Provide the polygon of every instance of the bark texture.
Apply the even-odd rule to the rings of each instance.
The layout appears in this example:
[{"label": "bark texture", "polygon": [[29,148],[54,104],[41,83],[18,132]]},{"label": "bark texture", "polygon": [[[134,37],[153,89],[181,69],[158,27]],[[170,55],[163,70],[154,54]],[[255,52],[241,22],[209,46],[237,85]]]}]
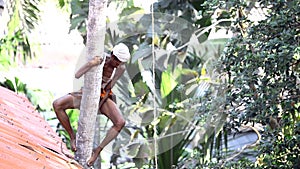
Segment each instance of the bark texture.
[{"label": "bark texture", "polygon": [[[99,103],[100,98],[102,74],[104,61],[102,64],[93,68],[88,72],[84,75],[84,79],[83,94],[81,102],[80,113],[78,124],[78,128],[76,137],[77,145],[77,151],[75,155],[75,159],[86,169],[89,168],[86,164],[92,153],[94,137],[95,133],[95,126]],[[87,30],[87,42],[86,46],[87,50],[87,60],[89,60],[95,56],[103,56],[104,49],[105,31],[105,24],[106,18],[105,11],[107,7],[107,0],[89,0],[89,10]]]}]

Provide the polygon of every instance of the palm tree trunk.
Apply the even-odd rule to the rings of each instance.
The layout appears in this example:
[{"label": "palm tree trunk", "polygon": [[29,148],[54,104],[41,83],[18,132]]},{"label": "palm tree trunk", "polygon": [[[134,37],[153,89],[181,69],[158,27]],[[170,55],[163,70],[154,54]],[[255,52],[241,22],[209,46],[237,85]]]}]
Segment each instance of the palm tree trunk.
[{"label": "palm tree trunk", "polygon": [[[81,101],[80,114],[78,124],[77,137],[76,135],[77,145],[77,151],[75,155],[75,159],[85,168],[89,168],[86,164],[92,153],[94,136],[95,134],[95,126],[99,103],[100,98],[102,74],[103,64],[95,67],[85,74],[84,79],[83,95]],[[105,29],[105,24],[106,19],[105,10],[107,6],[107,0],[89,0],[89,13],[88,17],[87,38],[87,58],[88,60],[96,56],[103,56],[104,49]]]}]

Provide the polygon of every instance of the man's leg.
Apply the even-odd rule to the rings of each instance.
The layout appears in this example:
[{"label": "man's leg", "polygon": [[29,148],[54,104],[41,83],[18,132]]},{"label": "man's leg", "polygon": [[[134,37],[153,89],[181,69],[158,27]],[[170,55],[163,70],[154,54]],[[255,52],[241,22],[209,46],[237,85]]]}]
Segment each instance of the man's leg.
[{"label": "man's leg", "polygon": [[[69,134],[70,138],[71,147],[72,151],[76,151],[76,136],[70,124],[69,118],[65,110],[67,109],[71,109],[78,108],[79,106],[75,97],[69,94],[57,99],[53,102],[53,107],[57,117],[60,122],[67,132]],[[80,104],[80,101],[79,102]]]},{"label": "man's leg", "polygon": [[101,108],[101,113],[108,117],[111,121],[112,121],[113,125],[108,131],[105,137],[97,148],[93,150],[93,151],[92,155],[88,161],[88,166],[92,166],[95,161],[104,147],[108,144],[115,138],[116,138],[120,131],[121,131],[125,124],[125,121],[119,110],[117,106],[111,99],[107,99],[107,100],[103,105]]}]

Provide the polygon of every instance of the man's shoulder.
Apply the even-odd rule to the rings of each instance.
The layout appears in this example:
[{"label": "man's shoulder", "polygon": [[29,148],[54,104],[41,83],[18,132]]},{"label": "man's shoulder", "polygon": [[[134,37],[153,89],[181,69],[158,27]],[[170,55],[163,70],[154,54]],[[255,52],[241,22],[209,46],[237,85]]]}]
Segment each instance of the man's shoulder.
[{"label": "man's shoulder", "polygon": [[104,52],[103,56],[109,58],[107,57],[111,57],[112,56],[108,53]]},{"label": "man's shoulder", "polygon": [[117,69],[121,70],[125,70],[126,68],[125,64],[122,64],[118,66]]}]

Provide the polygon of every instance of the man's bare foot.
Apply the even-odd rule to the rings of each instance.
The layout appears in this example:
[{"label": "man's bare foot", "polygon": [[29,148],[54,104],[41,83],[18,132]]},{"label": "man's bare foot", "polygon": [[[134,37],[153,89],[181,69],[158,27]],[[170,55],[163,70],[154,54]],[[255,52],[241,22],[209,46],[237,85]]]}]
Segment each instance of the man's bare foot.
[{"label": "man's bare foot", "polygon": [[75,152],[77,151],[76,144],[76,140],[75,139],[71,139],[70,142],[71,146],[71,150]]},{"label": "man's bare foot", "polygon": [[95,150],[94,148],[91,156],[87,163],[87,164],[89,167],[92,166],[98,157],[100,153],[102,150],[102,148],[101,147],[97,147]]}]

